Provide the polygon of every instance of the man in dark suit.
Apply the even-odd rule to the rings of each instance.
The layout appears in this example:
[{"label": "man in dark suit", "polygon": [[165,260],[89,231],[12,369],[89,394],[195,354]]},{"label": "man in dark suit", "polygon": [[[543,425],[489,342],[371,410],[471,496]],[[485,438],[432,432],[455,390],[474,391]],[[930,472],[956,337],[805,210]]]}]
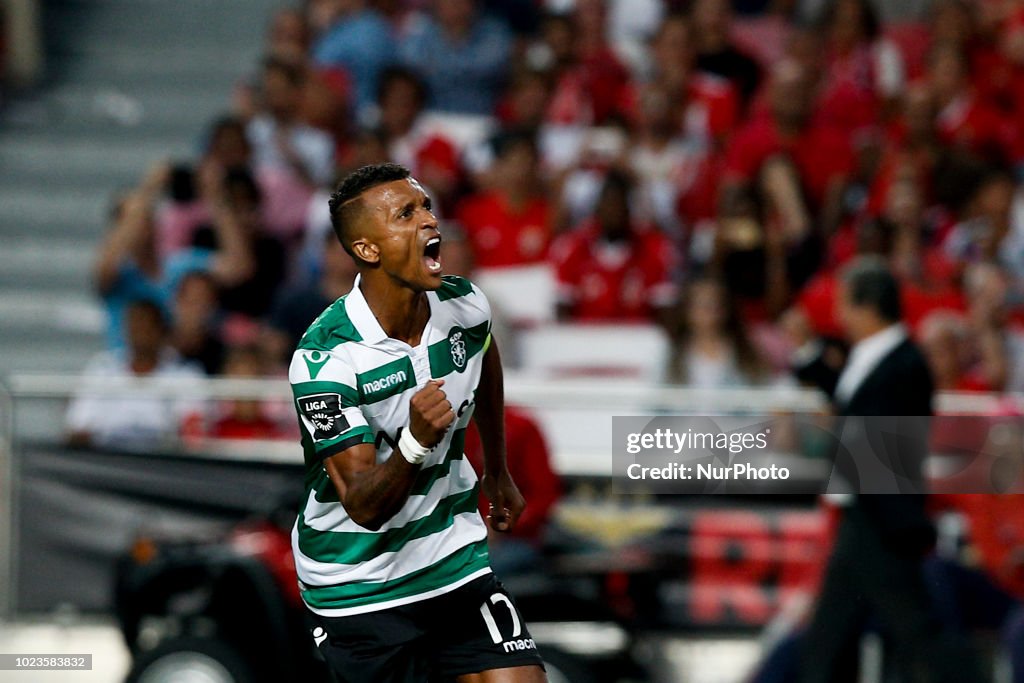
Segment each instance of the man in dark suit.
[{"label": "man in dark suit", "polygon": [[[934,532],[926,513],[922,467],[927,445],[927,418],[932,412],[933,385],[926,361],[901,324],[900,287],[882,259],[864,258],[851,265],[843,275],[836,310],[851,348],[844,367],[830,367],[822,353],[797,366],[798,378],[816,383],[831,396],[836,417],[836,434],[842,436],[835,470],[855,492],[843,498],[844,509],[816,609],[806,637],[801,670],[801,683],[834,683],[855,679],[860,638],[868,624],[877,627],[886,645],[887,657],[905,683],[946,682],[968,683],[975,680],[976,664],[964,645],[946,643],[932,612],[922,573],[922,558],[934,542]],[[868,461],[883,463],[883,471],[893,475],[884,482],[864,469]],[[901,438],[879,438],[880,433],[894,424],[893,417],[899,417]],[[892,494],[857,493],[881,487]]]}]

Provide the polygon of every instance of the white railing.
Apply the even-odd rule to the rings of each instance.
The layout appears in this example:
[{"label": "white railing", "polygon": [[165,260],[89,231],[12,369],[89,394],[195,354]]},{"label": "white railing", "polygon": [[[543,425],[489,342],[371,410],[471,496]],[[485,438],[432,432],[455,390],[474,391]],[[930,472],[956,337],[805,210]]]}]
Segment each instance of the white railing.
[{"label": "white railing", "polygon": [[[792,386],[737,388],[711,390],[653,384],[627,379],[588,378],[556,379],[510,374],[506,376],[506,401],[531,411],[547,437],[556,469],[565,475],[599,475],[611,471],[612,416],[685,414],[726,415],[776,415],[782,413],[812,414],[827,411],[827,399],[818,391]],[[250,379],[108,378],[100,382],[74,375],[40,374],[20,374],[9,377],[5,384],[13,400],[65,400],[82,392],[94,396],[219,400],[246,399],[290,402],[293,398],[286,378]],[[191,440],[189,450],[220,457],[275,462],[296,462],[298,445],[289,441],[275,442]],[[965,393],[943,393],[936,398],[939,412],[950,414],[1024,414],[1024,396]]]},{"label": "white railing", "polygon": [[[505,379],[506,401],[527,408],[580,408],[609,411],[613,414],[626,414],[626,410],[648,409],[660,412],[671,411],[713,413],[717,412],[750,414],[784,412],[821,412],[829,406],[824,395],[816,390],[792,386],[698,389],[675,385],[661,385],[616,378],[543,378],[507,373]],[[244,379],[222,378],[112,378],[84,383],[82,376],[65,374],[19,373],[8,377],[4,382],[10,396],[15,399],[67,399],[81,391],[96,396],[126,397],[135,395],[170,399],[195,398],[216,399],[291,400],[292,396],[287,380],[283,378]],[[960,392],[944,392],[937,395],[936,407],[940,413],[984,414],[1008,410],[1024,411],[1024,394],[1003,394]]]}]

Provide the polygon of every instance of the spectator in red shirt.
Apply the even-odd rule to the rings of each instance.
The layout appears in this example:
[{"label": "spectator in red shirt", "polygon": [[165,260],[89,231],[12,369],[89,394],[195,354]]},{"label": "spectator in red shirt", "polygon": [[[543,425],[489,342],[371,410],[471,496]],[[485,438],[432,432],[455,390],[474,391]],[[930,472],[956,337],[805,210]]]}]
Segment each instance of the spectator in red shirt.
[{"label": "spectator in red shirt", "polygon": [[[886,257],[893,271],[901,281],[901,301],[905,321],[914,331],[930,313],[938,310],[961,311],[965,309],[964,299],[956,285],[957,273],[938,245],[936,227],[927,220],[919,189],[912,177],[903,177],[891,187],[884,214],[876,219],[866,220],[856,224],[851,249],[845,253],[847,258],[863,254],[880,254]],[[836,280],[833,270],[826,270],[818,273],[803,289],[798,298],[798,304],[818,332],[826,336],[836,336],[839,330],[834,311]]]},{"label": "spectator in red shirt", "polygon": [[970,333],[977,345],[979,355],[977,368],[979,376],[995,391],[1024,391],[1024,329],[1012,319],[1008,299],[1010,280],[1006,272],[994,263],[978,263],[970,266],[964,274],[964,288],[968,303]]},{"label": "spectator in red shirt", "polygon": [[847,138],[836,129],[812,122],[813,95],[811,75],[792,60],[779,62],[773,73],[769,87],[771,117],[753,120],[738,131],[732,139],[726,153],[726,183],[750,183],[756,178],[766,161],[777,156],[788,158],[795,167],[812,209],[820,215],[823,228],[835,227],[841,215],[841,198],[846,182],[854,167],[854,160]]},{"label": "spectator in red shirt", "polygon": [[904,84],[904,70],[903,59],[895,45],[880,36],[880,26],[873,6],[866,0],[839,0],[828,5],[821,26],[826,37],[825,54],[825,66],[818,106],[829,111],[832,124],[855,133],[875,123],[882,105],[889,111]]},{"label": "spectator in red shirt", "polygon": [[[967,53],[970,60],[972,78],[979,95],[1011,120],[1024,112],[1024,9],[1017,3],[1009,3],[1003,7],[1008,16],[1000,17],[1001,21],[995,26],[990,40],[975,46],[972,52]],[[1021,129],[1019,122],[1015,127],[1019,135]]]},{"label": "spectator in red shirt", "polygon": [[558,238],[552,246],[552,260],[555,266],[558,285],[558,314],[560,318],[587,321],[603,320],[636,321],[662,319],[669,307],[676,301],[676,288],[671,278],[675,259],[673,245],[662,235],[654,230],[636,225],[633,220],[630,207],[632,184],[626,174],[613,170],[607,176],[600,192],[593,218],[574,230]]},{"label": "spectator in red shirt", "polygon": [[869,213],[876,214],[880,213],[888,195],[890,187],[898,178],[909,174],[915,178],[927,202],[933,193],[933,172],[942,155],[943,148],[937,134],[935,101],[928,87],[921,82],[909,87],[903,97],[898,114],[887,128],[886,138],[876,172],[871,181],[866,209]]},{"label": "spectator in red shirt", "polygon": [[639,89],[636,123],[628,156],[629,166],[637,181],[641,214],[650,218],[666,231],[675,231],[679,226],[678,198],[680,193],[688,191],[706,166],[708,154],[707,146],[701,141],[682,136],[678,121],[678,102],[662,83],[650,83]]},{"label": "spectator in red shirt", "polygon": [[997,262],[1008,268],[1018,279],[1024,272],[1024,256],[1021,252],[1019,233],[1021,229],[1013,222],[1015,186],[1013,177],[1008,171],[997,168],[981,169],[981,175],[974,180],[974,188],[961,188],[961,193],[967,200],[959,222],[955,224],[945,237],[943,245],[946,256],[963,267],[972,262]]},{"label": "spectator in red shirt", "polygon": [[929,365],[937,391],[989,391],[991,387],[976,373],[970,372],[973,344],[967,325],[962,315],[945,311],[936,311],[928,316],[921,324],[919,339]]},{"label": "spectator in red shirt", "polygon": [[443,204],[448,202],[460,183],[461,173],[457,149],[447,137],[429,126],[422,116],[427,100],[426,83],[413,71],[403,67],[390,67],[383,72],[378,90],[378,129],[384,139],[390,159],[409,168],[431,191],[437,201]]},{"label": "spectator in red shirt", "polygon": [[503,98],[498,107],[497,115],[503,127],[510,129],[517,128],[526,128],[539,129],[544,123],[552,91],[551,76],[548,71],[536,68],[523,68],[516,71]]},{"label": "spectator in red shirt", "polygon": [[549,123],[568,125],[603,125],[619,110],[630,75],[607,42],[604,5],[600,0],[584,0],[576,3],[575,11],[570,19],[552,17],[546,20],[544,38],[556,68],[555,85],[547,116]]},{"label": "spectator in red shirt", "polygon": [[893,272],[907,283],[936,293],[954,289],[959,275],[955,264],[946,256],[940,245],[941,227],[926,210],[924,194],[920,184],[911,172],[907,172],[894,180],[888,189],[882,214],[872,221],[875,237],[882,240],[877,249],[880,253],[888,253]]},{"label": "spectator in red shirt", "polygon": [[732,9],[729,0],[695,0],[691,9],[691,15],[694,27],[694,37],[697,43],[696,67],[703,71],[718,75],[731,81],[739,91],[744,108],[749,102],[758,88],[761,76],[756,60],[739,50],[734,44],[732,38]]},{"label": "spectator in red shirt", "polygon": [[[504,573],[515,572],[534,566],[542,536],[561,493],[561,482],[552,467],[550,454],[544,435],[535,420],[523,410],[505,405],[505,437],[510,471],[524,497],[528,497],[530,503],[510,534],[491,534],[489,541],[492,567]],[[475,422],[466,429],[464,449],[465,454],[479,476],[482,472],[483,461],[481,441]],[[479,510],[485,519],[489,511],[487,502],[481,497]]]},{"label": "spectator in red shirt", "polygon": [[[256,400],[236,400],[228,403],[226,413],[211,426],[209,437],[221,439],[273,439],[284,438],[288,436],[278,423],[269,417],[264,404]],[[249,379],[264,377],[268,374],[269,366],[266,356],[260,347],[255,345],[246,345],[231,348],[226,357],[223,376],[232,378]]]},{"label": "spectator in red shirt", "polygon": [[927,79],[938,108],[937,127],[940,140],[945,144],[970,151],[990,160],[1005,162],[1012,160],[1016,150],[1017,138],[1012,126],[998,110],[985,102],[978,94],[972,84],[967,59],[960,46],[953,44],[940,44],[933,47],[929,58]]},{"label": "spectator in red shirt", "polygon": [[475,266],[482,269],[532,264],[543,261],[546,257],[551,237],[552,209],[538,182],[538,154],[533,136],[527,132],[514,132],[501,135],[495,140],[496,159],[489,173],[491,188],[465,199],[457,209],[456,216],[463,227],[472,246]]},{"label": "spectator in red shirt", "polygon": [[[735,85],[725,77],[697,70],[696,66],[691,24],[684,15],[674,14],[667,17],[660,26],[651,43],[651,54],[653,62],[653,82],[672,96],[677,124],[679,132],[704,142],[721,144],[737,125],[739,111],[739,99]],[[625,107],[635,118],[639,113],[639,96],[636,88],[628,88]]]}]

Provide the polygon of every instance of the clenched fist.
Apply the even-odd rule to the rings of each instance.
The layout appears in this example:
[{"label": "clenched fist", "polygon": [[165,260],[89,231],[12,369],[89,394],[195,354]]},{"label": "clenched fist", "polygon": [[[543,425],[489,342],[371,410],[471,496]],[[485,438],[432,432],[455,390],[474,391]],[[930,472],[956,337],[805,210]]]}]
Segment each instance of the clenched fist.
[{"label": "clenched fist", "polygon": [[445,392],[441,389],[445,380],[430,380],[425,387],[416,393],[410,401],[410,424],[409,428],[413,437],[424,447],[433,448],[441,441],[446,431],[454,421],[456,417],[451,404],[446,397]]}]

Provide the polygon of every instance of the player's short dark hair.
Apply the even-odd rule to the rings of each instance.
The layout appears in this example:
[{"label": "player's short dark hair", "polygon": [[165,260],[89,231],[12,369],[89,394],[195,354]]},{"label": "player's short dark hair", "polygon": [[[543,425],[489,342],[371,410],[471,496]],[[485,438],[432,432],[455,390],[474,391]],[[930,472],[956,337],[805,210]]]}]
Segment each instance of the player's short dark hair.
[{"label": "player's short dark hair", "polygon": [[854,261],[843,273],[843,281],[846,287],[849,301],[856,306],[872,308],[884,321],[894,323],[902,319],[902,308],[899,284],[884,259],[878,256],[863,256]]},{"label": "player's short dark hair", "polygon": [[351,249],[351,229],[358,217],[360,202],[356,201],[364,192],[379,185],[409,178],[411,174],[409,170],[403,166],[392,163],[380,163],[361,167],[344,177],[330,197],[329,203],[331,222],[335,233],[344,248],[353,258],[357,258]]}]

